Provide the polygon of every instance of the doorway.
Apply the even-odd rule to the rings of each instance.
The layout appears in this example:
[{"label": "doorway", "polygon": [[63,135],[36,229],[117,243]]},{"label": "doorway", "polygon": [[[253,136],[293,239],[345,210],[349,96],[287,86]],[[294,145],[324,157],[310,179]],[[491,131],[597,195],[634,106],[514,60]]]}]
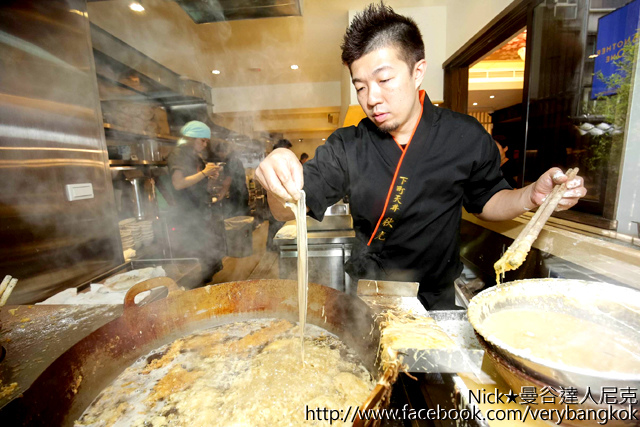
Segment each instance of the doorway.
[{"label": "doorway", "polygon": [[522,28],[514,35],[506,39],[492,50],[469,67],[467,112],[477,119],[493,137],[501,151],[501,167],[505,178],[513,188],[522,187],[521,172],[523,168],[522,161],[522,147],[524,147],[523,116],[523,93],[527,35],[527,28]]},{"label": "doorway", "polygon": [[527,112],[528,68],[530,52],[526,49],[527,34],[534,6],[540,0],[515,1],[488,24],[444,63],[444,107],[458,112],[475,116],[488,132],[496,137],[503,146],[508,146],[507,154],[508,160],[503,166],[503,171],[509,182],[514,188],[523,187]]},{"label": "doorway", "polygon": [[[596,62],[623,58],[613,76],[631,75],[623,71],[625,64],[635,64],[635,56],[607,54],[605,47],[614,45],[608,38],[620,19],[637,19],[637,11],[632,7],[639,0],[516,0],[444,63],[444,106],[458,112],[476,114],[499,140],[503,139],[508,145],[509,159],[505,174],[515,188],[530,184],[551,167],[565,169],[578,167],[589,193],[570,210],[553,214],[557,217],[605,229],[616,229],[615,213],[622,157],[620,148],[625,137],[628,87],[620,85],[620,93],[610,97],[609,92],[597,92],[594,88],[605,83],[610,91],[617,90],[616,82],[597,72]],[[488,67],[478,68],[486,60],[509,44],[524,57],[524,70],[492,70],[522,75],[521,102],[492,111],[490,122],[483,111],[476,113],[472,110],[488,102],[485,96],[497,95],[473,90],[473,79],[487,76],[491,71]],[[618,114],[609,114],[608,106],[621,104],[626,107]],[[616,45],[623,46],[630,35],[615,41]],[[598,49],[601,36],[603,45]]]}]

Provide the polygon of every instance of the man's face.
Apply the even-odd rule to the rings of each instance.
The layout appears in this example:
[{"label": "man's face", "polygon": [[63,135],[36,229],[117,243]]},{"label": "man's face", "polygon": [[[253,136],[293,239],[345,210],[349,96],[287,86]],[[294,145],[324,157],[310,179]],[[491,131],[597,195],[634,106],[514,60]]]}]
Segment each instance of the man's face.
[{"label": "man's face", "polygon": [[410,120],[415,112],[418,96],[417,90],[420,86],[426,65],[425,60],[419,61],[411,70],[408,64],[399,57],[397,48],[391,46],[378,49],[367,54],[352,63],[350,69],[359,103],[371,121],[382,131],[392,133]]}]

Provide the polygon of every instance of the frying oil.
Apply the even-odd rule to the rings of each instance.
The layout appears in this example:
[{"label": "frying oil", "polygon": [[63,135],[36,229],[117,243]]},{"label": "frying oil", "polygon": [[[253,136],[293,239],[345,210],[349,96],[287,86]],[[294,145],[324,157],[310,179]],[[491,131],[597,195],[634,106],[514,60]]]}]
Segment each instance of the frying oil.
[{"label": "frying oil", "polygon": [[224,325],[188,336],[156,350],[138,360],[101,393],[76,423],[76,426],[235,426],[245,425],[260,426],[311,424],[306,420],[306,409],[322,408],[347,410],[348,405],[358,406],[364,402],[375,385],[370,374],[351,351],[336,337],[314,325],[307,325],[304,338],[306,350],[305,363],[300,365],[298,327],[285,320],[263,319]]}]

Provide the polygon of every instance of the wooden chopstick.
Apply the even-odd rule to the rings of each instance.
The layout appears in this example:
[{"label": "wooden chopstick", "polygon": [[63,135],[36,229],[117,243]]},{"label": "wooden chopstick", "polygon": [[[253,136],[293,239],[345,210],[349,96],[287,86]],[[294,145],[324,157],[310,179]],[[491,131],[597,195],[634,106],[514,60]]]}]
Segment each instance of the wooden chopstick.
[{"label": "wooden chopstick", "polygon": [[0,286],[0,306],[4,306],[14,288],[18,282],[18,278],[13,278],[8,274],[3,280]]},{"label": "wooden chopstick", "polygon": [[0,297],[5,290],[9,284],[12,278],[12,276],[8,275],[6,275],[0,285]]},{"label": "wooden chopstick", "polygon": [[496,281],[499,282],[501,275],[503,278],[505,271],[515,270],[523,264],[530,249],[545,224],[551,215],[555,210],[567,189],[566,184],[577,175],[579,168],[568,169],[566,173],[568,178],[563,184],[555,186],[551,193],[545,200],[528,223],[498,261],[493,265],[496,272]]}]

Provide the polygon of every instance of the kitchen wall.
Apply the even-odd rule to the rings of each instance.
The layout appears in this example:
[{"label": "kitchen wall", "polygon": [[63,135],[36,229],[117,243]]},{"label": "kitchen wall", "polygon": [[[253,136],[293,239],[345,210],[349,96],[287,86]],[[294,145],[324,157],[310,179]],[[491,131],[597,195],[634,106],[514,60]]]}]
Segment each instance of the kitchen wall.
[{"label": "kitchen wall", "polygon": [[[235,111],[257,111],[265,109],[290,108],[310,108],[341,105],[343,101],[341,97],[341,91],[342,85],[348,85],[350,95],[348,102],[352,105],[357,105],[357,98],[349,77],[348,71],[345,67],[346,78],[336,82],[305,83],[222,88],[214,88],[212,92],[215,105],[214,112],[219,113]],[[443,99],[443,82],[442,63],[446,60],[445,43],[447,7],[443,6],[396,8],[396,12],[413,18],[417,23],[423,35],[428,65],[426,75],[422,86],[434,101]],[[349,15],[349,23],[353,17],[359,10],[350,10]],[[336,61],[340,60],[338,55]]]},{"label": "kitchen wall", "polygon": [[319,82],[315,83],[303,83],[281,84],[261,86],[232,87],[212,88],[212,94],[214,105],[213,112],[218,113],[300,108],[330,107],[340,105],[340,82]]},{"label": "kitchen wall", "polygon": [[[294,149],[300,143],[305,143],[305,148],[301,148],[300,153],[312,149],[306,146],[310,143],[316,147],[324,143],[322,139],[325,139],[339,127],[340,106],[330,106],[328,107],[302,108],[266,109],[255,111],[246,111],[219,113],[214,114],[214,121],[219,125],[245,135],[254,135],[255,139],[268,138],[273,141],[282,138],[289,139],[294,145]],[[268,149],[273,143],[267,143]]]},{"label": "kitchen wall", "polygon": [[[363,8],[366,3],[360,0],[327,0],[320,2],[306,2],[303,17],[262,19],[212,24],[195,25],[176,3],[157,0],[145,0],[145,13],[137,15],[129,11],[126,0],[114,0],[107,2],[89,2],[89,16],[92,22],[176,72],[193,79],[202,81],[213,87],[214,112],[218,113],[272,109],[314,108],[329,106],[342,106],[344,116],[349,105],[358,105],[349,78],[339,71],[340,45],[344,30],[355,13]],[[425,40],[428,67],[423,86],[433,101],[441,101],[443,97],[443,80],[442,63],[455,51],[511,2],[504,0],[471,1],[467,0],[388,0],[389,4],[398,12],[412,17],[418,22]],[[294,58],[301,68],[297,73],[289,69],[289,60]],[[213,68],[220,68],[223,72],[216,77],[211,74]],[[314,46],[313,52],[302,47],[308,45]],[[322,43],[308,43],[321,39]]]},{"label": "kitchen wall", "polygon": [[[493,0],[484,2],[472,2],[461,0],[448,0],[446,4],[421,7],[395,7],[398,13],[412,17],[418,24],[424,38],[427,64],[427,72],[422,85],[433,102],[443,101],[443,76],[442,65],[450,56],[511,3],[511,0]],[[340,82],[306,83],[223,88],[214,88],[212,92],[215,105],[214,112],[219,113],[238,111],[258,111],[264,109],[341,106],[340,124],[343,124],[349,106],[358,108],[357,96],[351,82],[348,70],[344,68]],[[349,23],[360,9],[349,11],[347,19]]]},{"label": "kitchen wall", "polygon": [[480,1],[466,0],[448,0],[447,3],[445,60],[450,57],[502,11],[514,1],[512,0],[484,0]]},{"label": "kitchen wall", "polygon": [[299,159],[302,153],[306,153],[309,155],[309,159],[313,158],[315,154],[315,150],[324,142],[317,140],[313,140],[307,141],[303,140],[302,142],[297,141],[293,141],[293,145],[292,150],[296,155]]},{"label": "kitchen wall", "polygon": [[[433,102],[442,101],[443,97],[443,77],[442,65],[446,59],[446,43],[447,7],[443,6],[432,6],[428,7],[394,8],[396,12],[402,15],[408,16],[415,20],[422,34],[425,47],[425,55],[427,63],[427,70],[421,87],[426,91]],[[345,109],[350,105],[358,105],[357,95],[350,79],[348,70],[345,68],[343,72],[342,85],[348,84],[349,88],[349,105],[342,104],[343,112],[343,117],[346,111]],[[359,10],[351,10],[349,13],[349,23],[359,11]]]}]

